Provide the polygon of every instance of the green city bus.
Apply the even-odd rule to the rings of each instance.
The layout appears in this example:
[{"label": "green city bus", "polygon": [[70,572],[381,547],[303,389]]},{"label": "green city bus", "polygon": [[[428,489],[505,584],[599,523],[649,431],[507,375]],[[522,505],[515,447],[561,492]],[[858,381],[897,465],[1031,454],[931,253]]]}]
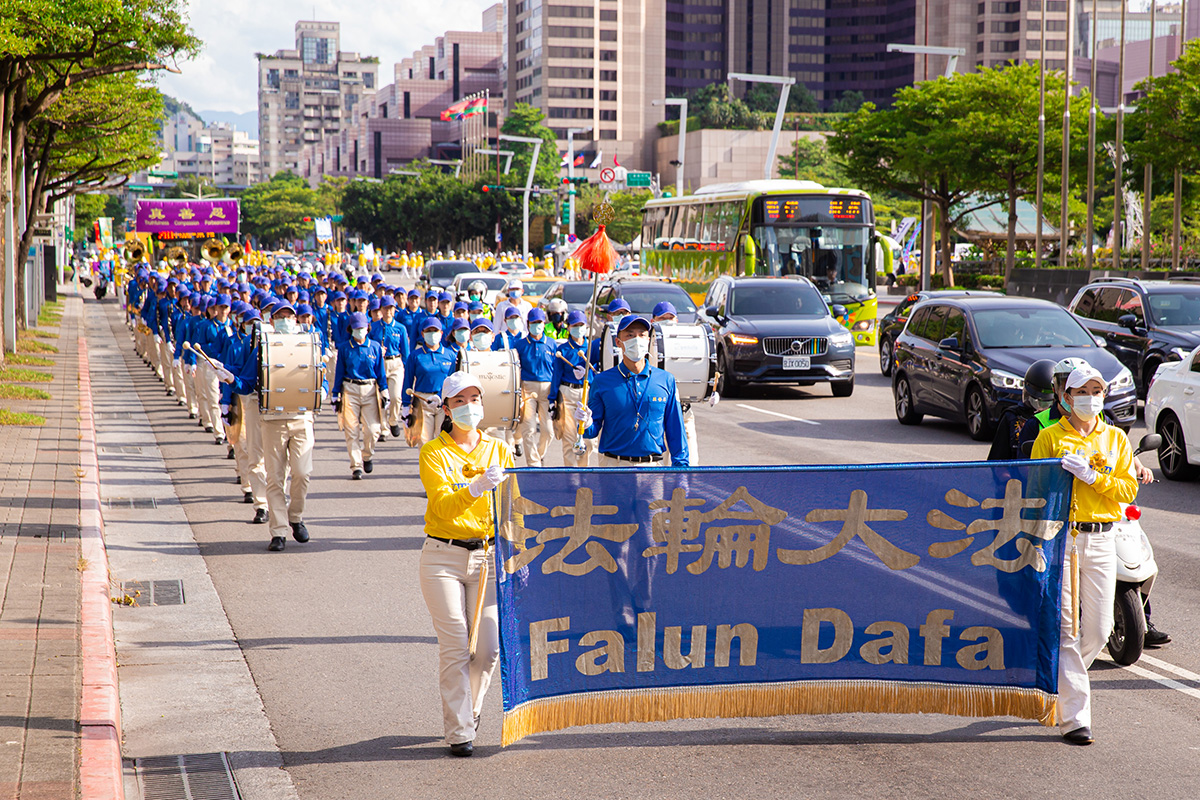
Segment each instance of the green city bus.
[{"label": "green city bus", "polygon": [[847,314],[839,319],[853,334],[858,345],[876,346],[876,272],[891,272],[891,248],[879,245],[871,199],[866,192],[854,189],[828,188],[812,181],[758,180],[740,183],[713,185],[686,196],[651,200],[644,206],[641,242],[641,273],[706,284],[719,274],[810,277],[832,303],[844,306]]}]

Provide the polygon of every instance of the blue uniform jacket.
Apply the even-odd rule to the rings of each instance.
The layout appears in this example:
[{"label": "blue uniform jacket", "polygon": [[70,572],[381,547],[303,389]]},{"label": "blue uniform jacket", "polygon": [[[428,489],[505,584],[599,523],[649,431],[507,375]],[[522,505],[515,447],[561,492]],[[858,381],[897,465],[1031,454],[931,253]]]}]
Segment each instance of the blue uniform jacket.
[{"label": "blue uniform jacket", "polygon": [[578,343],[569,338],[559,344],[557,352],[560,357],[556,356],[554,360],[554,370],[551,388],[548,397],[549,402],[557,401],[561,385],[580,386],[582,382],[574,377],[574,366],[587,364],[585,353],[586,344],[582,341]]},{"label": "blue uniform jacket", "polygon": [[159,324],[159,333],[165,338],[170,338],[173,334],[173,314],[175,306],[174,302],[169,296],[165,295],[157,301],[158,320]]},{"label": "blue uniform jacket", "polygon": [[422,344],[414,347],[406,363],[404,381],[405,390],[403,398],[399,398],[403,405],[411,405],[411,398],[408,394],[408,390],[430,394],[440,394],[445,378],[457,370],[457,354],[444,347],[439,347],[435,352]]},{"label": "blue uniform jacket", "polygon": [[589,405],[594,421],[584,434],[585,439],[599,436],[598,451],[604,454],[636,457],[654,455],[670,451],[672,466],[687,467],[689,457],[682,412],[677,395],[675,379],[670,373],[646,364],[641,373],[630,373],[623,364],[602,372],[593,379],[589,397]]},{"label": "blue uniform jacket", "polygon": [[517,349],[517,345],[524,335],[520,334],[514,334],[504,329],[494,337],[491,349],[496,350]]},{"label": "blue uniform jacket", "polygon": [[372,323],[369,338],[380,343],[383,349],[385,358],[400,357],[406,361],[411,351],[410,339],[407,328],[398,319],[394,319],[390,324],[380,320]]},{"label": "blue uniform jacket", "polygon": [[155,334],[159,333],[157,314],[157,299],[154,292],[148,291],[142,304],[141,311],[141,317],[144,324]]},{"label": "blue uniform jacket", "polygon": [[334,399],[340,398],[343,382],[348,379],[359,380],[375,380],[380,390],[387,393],[388,385],[384,368],[382,347],[378,342],[368,338],[360,344],[350,339],[344,348],[339,348],[334,384],[332,395]]},{"label": "blue uniform jacket", "polygon": [[540,339],[534,339],[530,336],[522,337],[515,346],[520,358],[521,368],[521,381],[551,382],[554,374],[557,346],[557,341],[543,334]]},{"label": "blue uniform jacket", "polygon": [[198,333],[198,344],[209,358],[223,363],[227,358],[227,351],[233,341],[234,333],[229,322],[222,324],[213,319],[209,319],[202,324]]},{"label": "blue uniform jacket", "polygon": [[329,321],[329,317],[331,310],[328,306],[317,307],[313,305],[313,327],[320,334],[324,348],[328,349],[330,342]]}]

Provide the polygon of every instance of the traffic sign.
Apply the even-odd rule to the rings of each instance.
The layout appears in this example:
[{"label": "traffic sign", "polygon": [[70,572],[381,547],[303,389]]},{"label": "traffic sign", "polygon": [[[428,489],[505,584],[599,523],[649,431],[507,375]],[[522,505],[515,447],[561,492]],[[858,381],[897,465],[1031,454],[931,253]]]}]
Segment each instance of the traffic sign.
[{"label": "traffic sign", "polygon": [[569,234],[567,238],[568,238],[568,242],[573,244],[574,243],[578,241],[578,238],[576,234]]},{"label": "traffic sign", "polygon": [[626,177],[626,184],[630,187],[650,188],[651,184],[651,172],[629,171]]},{"label": "traffic sign", "polygon": [[600,179],[601,183],[612,183],[615,178],[615,171],[611,168],[606,167],[600,171]]}]

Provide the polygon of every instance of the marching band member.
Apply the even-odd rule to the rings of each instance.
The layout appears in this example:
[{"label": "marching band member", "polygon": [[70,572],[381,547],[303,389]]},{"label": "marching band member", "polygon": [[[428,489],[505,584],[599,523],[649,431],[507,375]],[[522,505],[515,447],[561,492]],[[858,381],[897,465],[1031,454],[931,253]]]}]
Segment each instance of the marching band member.
[{"label": "marching band member", "polygon": [[[494,526],[491,492],[503,481],[505,470],[514,467],[511,452],[504,443],[476,430],[483,417],[482,387],[475,375],[457,371],[445,379],[440,391],[448,426],[420,450],[420,475],[428,500],[425,518],[426,539],[421,554],[419,570],[421,589],[439,641],[439,682],[446,742],[453,756],[471,757],[484,699],[499,659],[498,617],[494,580],[481,580],[481,572],[486,576]],[[477,649],[473,659],[468,645],[481,589],[485,592],[478,627]],[[465,466],[483,471],[472,480],[464,476]]]},{"label": "marching band member", "polygon": [[[688,445],[689,461],[689,466],[699,466],[698,445],[695,422],[695,415],[691,403],[682,403],[681,405]],[[677,323],[677,312],[673,304],[668,301],[660,301],[654,308],[652,312],[652,322],[664,325],[673,325]],[[721,398],[715,389],[708,399],[709,407],[715,407]]]},{"label": "marching band member", "polygon": [[[618,298],[611,301],[604,310],[610,322],[619,323],[624,318],[632,314],[629,304],[624,299]],[[594,371],[600,372],[603,368],[603,362],[602,351],[605,326],[602,325],[598,334],[593,338],[589,355]]]},{"label": "marching band member", "polygon": [[1106,643],[1113,626],[1116,583],[1116,555],[1113,523],[1123,518],[1121,503],[1131,503],[1137,496],[1137,481],[1130,444],[1124,432],[1100,419],[1108,384],[1097,370],[1085,363],[1068,374],[1062,403],[1067,414],[1038,434],[1032,453],[1032,459],[1058,458],[1065,470],[1074,476],[1072,496],[1073,543],[1079,546],[1079,636],[1072,635],[1074,610],[1072,606],[1070,560],[1064,563],[1063,598],[1060,624],[1058,723],[1065,742],[1076,745],[1092,744],[1090,683],[1087,670]]},{"label": "marching band member", "polygon": [[352,480],[361,480],[364,472],[372,473],[374,448],[379,436],[381,423],[381,406],[385,410],[388,404],[387,378],[385,373],[383,351],[378,341],[368,339],[368,320],[362,312],[352,312],[348,318],[350,337],[344,351],[339,352],[333,391],[334,409],[343,416],[345,440],[351,463]]},{"label": "marching band member", "polygon": [[259,384],[260,350],[258,338],[258,328],[261,323],[261,314],[251,307],[243,316],[241,332],[226,361],[223,391],[223,413],[228,414],[236,403],[240,415],[243,428],[237,449],[238,468],[243,494],[243,502],[254,505],[253,525],[268,522],[267,477],[263,447],[263,434],[257,393]]},{"label": "marching band member", "polygon": [[675,467],[689,466],[686,436],[674,378],[670,373],[647,364],[651,325],[643,316],[627,315],[618,324],[617,341],[623,352],[621,363],[595,377],[590,390],[588,407],[576,410],[586,424],[584,438],[598,438],[599,467],[642,465],[661,466],[664,452],[669,452]]},{"label": "marching band member", "polygon": [[517,341],[515,348],[520,358],[522,397],[525,408],[524,420],[521,424],[521,435],[527,466],[540,467],[548,445],[552,437],[550,400],[557,348],[557,342],[545,335],[546,313],[539,308],[533,308],[528,315],[528,334]]},{"label": "marching band member", "polygon": [[371,327],[370,337],[381,344],[389,394],[393,401],[388,407],[387,422],[392,437],[399,437],[401,433],[400,424],[400,415],[404,370],[404,365],[411,351],[411,347],[407,328],[396,316],[396,302],[390,297],[385,297],[380,304],[382,318]]},{"label": "marching band member", "polygon": [[498,334],[493,341],[492,350],[498,350],[515,349],[517,343],[523,335],[523,326],[520,311],[516,308],[510,306],[503,311],[504,328],[498,328]]},{"label": "marching band member", "polygon": [[422,324],[422,340],[413,347],[405,367],[404,376],[405,393],[402,402],[401,414],[416,429],[409,441],[411,446],[423,445],[435,437],[442,420],[439,416],[441,387],[444,380],[457,369],[456,356],[441,346],[442,324],[434,317],[427,317]]},{"label": "marching band member", "polygon": [[589,364],[586,352],[585,333],[586,317],[582,311],[569,312],[566,319],[568,337],[559,344],[555,359],[550,400],[551,405],[557,409],[556,432],[562,443],[564,465],[570,467],[589,467],[596,450],[596,439],[585,439],[585,451],[578,455],[574,449],[579,424],[578,411],[582,404],[583,386]]}]

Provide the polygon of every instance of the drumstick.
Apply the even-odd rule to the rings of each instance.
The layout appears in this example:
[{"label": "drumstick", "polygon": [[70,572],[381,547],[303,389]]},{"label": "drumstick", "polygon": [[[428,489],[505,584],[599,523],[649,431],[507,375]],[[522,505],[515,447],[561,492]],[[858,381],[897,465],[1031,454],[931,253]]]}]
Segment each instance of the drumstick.
[{"label": "drumstick", "polygon": [[573,363],[560,353],[555,352],[555,355],[566,363],[573,368],[577,366],[585,366],[586,369],[590,371],[591,367],[590,363],[576,364]]},{"label": "drumstick", "polygon": [[207,356],[200,347],[189,342],[184,341],[183,346],[184,349],[193,351],[200,354],[214,369],[218,368],[211,358]]}]

